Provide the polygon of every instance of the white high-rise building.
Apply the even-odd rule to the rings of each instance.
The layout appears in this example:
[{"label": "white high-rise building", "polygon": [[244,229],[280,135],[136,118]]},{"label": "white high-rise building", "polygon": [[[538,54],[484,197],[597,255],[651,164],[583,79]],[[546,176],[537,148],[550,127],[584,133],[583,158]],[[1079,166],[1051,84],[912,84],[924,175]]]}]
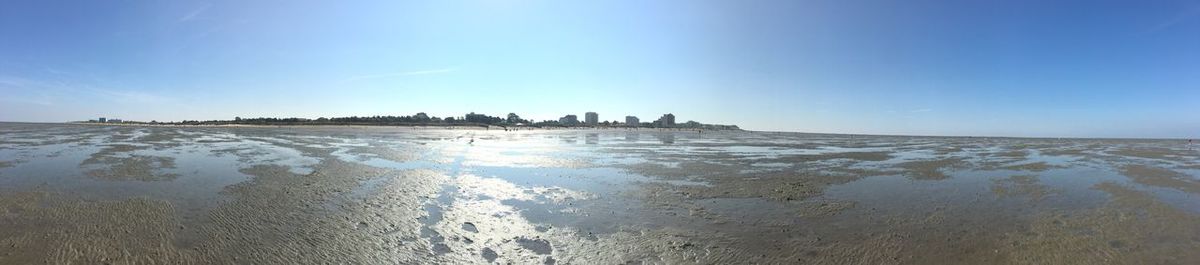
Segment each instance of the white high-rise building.
[{"label": "white high-rise building", "polygon": [[655,122],[658,126],[663,127],[671,127],[675,126],[675,117],[673,114],[667,113],[669,114],[664,114],[660,119]]},{"label": "white high-rise building", "polygon": [[598,124],[599,123],[598,114],[594,112],[586,112],[585,115],[585,121],[588,125],[592,125],[594,126]]},{"label": "white high-rise building", "polygon": [[636,127],[640,125],[640,120],[635,116],[626,116],[625,119],[626,126],[631,127]]}]

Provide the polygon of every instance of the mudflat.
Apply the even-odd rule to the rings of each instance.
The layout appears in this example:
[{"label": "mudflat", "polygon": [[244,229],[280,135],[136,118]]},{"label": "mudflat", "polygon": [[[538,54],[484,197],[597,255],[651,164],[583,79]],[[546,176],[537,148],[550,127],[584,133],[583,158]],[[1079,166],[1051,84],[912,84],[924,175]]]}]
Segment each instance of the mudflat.
[{"label": "mudflat", "polygon": [[273,264],[320,263],[379,264],[513,263],[524,264],[720,263],[831,264],[1200,264],[1200,148],[1176,140],[1041,139],[868,136],[732,131],[585,130],[537,130],[521,131],[424,129],[385,127],[157,127],[0,123],[0,264],[53,264],[216,263]]}]

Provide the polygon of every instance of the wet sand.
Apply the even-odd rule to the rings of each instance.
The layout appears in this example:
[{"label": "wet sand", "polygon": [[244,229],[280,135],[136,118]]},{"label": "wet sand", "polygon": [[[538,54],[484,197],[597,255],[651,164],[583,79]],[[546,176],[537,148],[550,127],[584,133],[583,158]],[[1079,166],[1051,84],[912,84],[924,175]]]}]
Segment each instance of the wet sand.
[{"label": "wet sand", "polygon": [[1039,139],[867,136],[729,131],[721,132],[593,130],[506,131],[425,129],[381,127],[159,127],[0,123],[0,264],[192,264],[230,263],[253,264],[337,263],[364,264],[683,264],[1200,264],[1200,164],[1200,149],[1177,140]]}]

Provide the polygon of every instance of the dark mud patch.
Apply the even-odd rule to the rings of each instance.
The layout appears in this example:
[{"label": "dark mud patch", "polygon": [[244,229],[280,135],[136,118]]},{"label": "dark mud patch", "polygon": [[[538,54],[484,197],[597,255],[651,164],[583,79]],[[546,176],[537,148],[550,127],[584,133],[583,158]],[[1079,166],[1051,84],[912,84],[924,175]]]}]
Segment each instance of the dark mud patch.
[{"label": "dark mud patch", "polygon": [[627,171],[638,175],[658,177],[665,179],[676,180],[685,180],[691,178],[722,177],[728,177],[742,174],[741,170],[747,168],[749,164],[724,164],[705,161],[693,161],[683,160],[681,161],[670,161],[671,163],[641,163],[624,166]]},{"label": "dark mud patch", "polygon": [[464,222],[461,227],[463,230],[474,233],[478,233],[479,231],[473,223],[469,222]]},{"label": "dark mud patch", "polygon": [[92,168],[86,171],[86,175],[94,178],[106,180],[160,181],[176,179],[178,174],[161,172],[165,169],[175,168],[175,158],[170,157],[139,155],[132,154],[132,152],[150,148],[146,146],[122,145],[110,145],[93,154],[81,163],[82,168]]},{"label": "dark mud patch", "polygon": [[1077,148],[1055,148],[1053,149],[1042,149],[1038,152],[1043,155],[1054,156],[1075,156],[1079,157],[1088,155],[1087,152],[1091,149]]},{"label": "dark mud patch", "polygon": [[1134,182],[1146,185],[1175,189],[1191,193],[1200,193],[1200,181],[1186,174],[1167,169],[1143,165],[1126,165],[1121,168],[1123,174],[1131,178]]},{"label": "dark mud patch", "polygon": [[1013,264],[1194,264],[1200,261],[1200,238],[1200,217],[1180,210],[1155,199],[1153,195],[1123,185],[1108,182],[1097,185],[1093,188],[1111,194],[1111,203],[1101,208],[1074,213],[1044,214],[1033,222],[1030,233],[1015,234],[1012,243],[999,251],[1008,253]]},{"label": "dark mud patch", "polygon": [[[430,196],[436,193],[444,178],[428,170],[393,171],[348,163],[317,153],[324,158],[311,173],[303,175],[292,173],[287,166],[273,165],[258,165],[241,171],[255,177],[251,180],[231,186],[226,191],[234,200],[213,210],[206,220],[212,225],[203,225],[197,236],[200,249],[221,254],[213,259],[224,263],[302,263],[316,261],[334,261],[364,264],[375,264],[383,262],[413,263],[432,257],[430,250],[439,247],[418,238],[422,225],[418,218],[426,214],[421,207]],[[358,198],[350,199],[352,190],[363,180],[381,175],[400,175],[378,185],[377,192]]]},{"label": "dark mud patch", "polygon": [[878,152],[843,152],[822,154],[802,155],[788,155],[777,158],[759,159],[752,161],[758,163],[803,163],[828,160],[843,159],[859,161],[884,161],[892,158],[891,152],[882,151]]},{"label": "dark mud patch", "polygon": [[184,142],[194,140],[202,136],[199,134],[190,134],[184,133],[177,129],[157,128],[150,130],[149,133],[134,140],[141,143],[153,143],[160,147],[172,147],[181,145]]},{"label": "dark mud patch", "polygon": [[1024,159],[1030,153],[1026,150],[1010,150],[1008,151],[1001,152],[990,154],[993,156],[1008,158],[1015,159]]},{"label": "dark mud patch", "polygon": [[[181,217],[170,202],[146,199],[91,201],[79,201],[71,196],[27,196],[6,192],[0,193],[0,257],[0,264],[294,264],[303,263],[412,264],[432,261],[431,243],[418,237],[421,225],[418,218],[426,214],[421,207],[445,180],[445,176],[429,170],[395,171],[342,162],[330,156],[328,149],[299,146],[287,146],[321,160],[310,174],[296,174],[285,165],[257,165],[239,170],[253,179],[228,186],[222,192],[227,198],[198,216]],[[152,157],[126,153],[142,149],[141,146],[113,146],[93,157],[87,166],[107,166],[108,174],[124,178],[141,175],[168,162]],[[351,194],[366,179],[388,177],[374,186],[372,193],[355,196]]]},{"label": "dark mud patch", "polygon": [[669,187],[667,189],[675,191],[687,198],[697,199],[712,198],[767,198],[780,201],[786,201],[801,200],[821,195],[825,189],[832,185],[847,183],[869,176],[880,175],[885,173],[867,170],[854,170],[848,169],[843,172],[775,172],[755,174],[750,174],[746,176],[723,176],[706,178],[711,185],[706,186],[694,185],[685,185]]},{"label": "dark mud patch", "polygon": [[495,260],[499,257],[497,253],[493,250],[490,248],[484,247],[481,251],[481,256],[488,262],[495,262]]},{"label": "dark mud patch", "polygon": [[[646,162],[648,163],[641,163],[628,165],[624,165],[624,169],[631,173],[646,176],[653,176],[674,179],[680,179],[695,175],[696,173],[683,170],[681,166],[675,166],[658,163]],[[720,166],[714,164],[710,167],[719,168]],[[702,166],[708,164],[701,164]]]},{"label": "dark mud patch", "polygon": [[1175,161],[1185,161],[1195,159],[1195,151],[1189,150],[1177,150],[1165,148],[1147,147],[1143,148],[1124,148],[1114,151],[1108,152],[1108,153],[1121,156],[1162,160]]},{"label": "dark mud patch", "polygon": [[177,248],[169,243],[177,231],[182,229],[171,205],[163,200],[135,199],[115,201],[82,201],[70,199],[57,199],[61,194],[34,192],[0,194],[0,209],[6,209],[5,214],[0,215],[0,222],[5,228],[0,230],[0,264],[131,264],[148,262],[181,264],[195,260],[198,253],[191,250]]},{"label": "dark mud patch", "polygon": [[851,201],[829,200],[806,200],[797,204],[799,216],[804,217],[824,217],[836,215],[844,211],[855,207],[858,203]]},{"label": "dark mud patch", "polygon": [[1050,169],[1061,168],[1066,168],[1066,166],[1060,166],[1052,165],[1048,163],[1044,162],[1033,162],[1031,163],[1027,163],[1001,167],[1001,169],[1022,171],[1039,172],[1045,171]]},{"label": "dark mud patch", "polygon": [[89,164],[102,163],[108,161],[109,158],[117,157],[122,154],[133,152],[133,151],[149,149],[150,146],[124,144],[115,144],[111,145],[108,145],[96,152],[90,155],[88,159],[83,161],[83,164]]},{"label": "dark mud patch", "polygon": [[547,255],[552,254],[553,248],[549,241],[539,238],[535,238],[533,239],[521,237],[519,238],[515,238],[515,242],[522,247],[535,253],[541,255]]},{"label": "dark mud patch", "polygon": [[896,166],[905,170],[904,174],[910,178],[918,180],[941,180],[951,177],[942,171],[948,169],[962,167],[968,165],[963,158],[956,157],[954,158],[949,158],[933,160],[928,160],[904,162],[896,165]]}]

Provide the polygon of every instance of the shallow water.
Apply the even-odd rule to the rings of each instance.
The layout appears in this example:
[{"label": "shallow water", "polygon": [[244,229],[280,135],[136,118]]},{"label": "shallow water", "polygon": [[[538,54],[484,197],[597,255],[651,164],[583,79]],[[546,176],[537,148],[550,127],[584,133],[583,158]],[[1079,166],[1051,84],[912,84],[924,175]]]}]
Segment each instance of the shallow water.
[{"label": "shallow water", "polygon": [[453,130],[373,127],[149,127],[0,123],[0,263],[327,263],[387,264],[398,263],[768,263],[861,264],[998,263],[1003,264],[1200,263],[1200,150],[1175,140],[1047,139],[872,136],[787,133],[631,130]]}]

